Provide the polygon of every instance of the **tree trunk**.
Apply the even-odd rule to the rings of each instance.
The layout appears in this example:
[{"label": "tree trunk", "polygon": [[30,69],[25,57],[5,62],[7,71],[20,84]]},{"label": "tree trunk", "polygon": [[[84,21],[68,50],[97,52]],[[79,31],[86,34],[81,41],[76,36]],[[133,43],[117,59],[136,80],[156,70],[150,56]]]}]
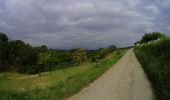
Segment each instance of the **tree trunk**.
[{"label": "tree trunk", "polygon": [[50,63],[50,67],[49,65],[50,68],[50,71],[52,71],[52,63]]},{"label": "tree trunk", "polygon": [[38,72],[39,77],[41,77],[41,71]]},{"label": "tree trunk", "polygon": [[51,64],[49,67],[50,71],[52,71],[51,68]]},{"label": "tree trunk", "polygon": [[0,70],[2,73],[3,69],[3,64],[1,58],[0,60]]}]

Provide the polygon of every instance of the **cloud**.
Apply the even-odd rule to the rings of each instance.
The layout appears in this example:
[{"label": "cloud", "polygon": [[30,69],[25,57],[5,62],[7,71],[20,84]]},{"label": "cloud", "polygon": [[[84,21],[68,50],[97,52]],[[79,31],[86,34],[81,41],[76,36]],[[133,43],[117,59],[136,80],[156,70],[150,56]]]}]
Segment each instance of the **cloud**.
[{"label": "cloud", "polygon": [[59,48],[68,49],[76,47],[81,47],[89,49],[95,49],[100,47],[104,47],[113,44],[115,44],[120,47],[128,46],[132,45],[136,40],[140,39],[142,35],[146,32],[156,31],[160,31],[169,34],[170,28],[170,19],[169,21],[170,13],[169,9],[170,7],[170,1],[168,0],[113,0],[47,0],[26,0],[22,1],[18,0],[2,0],[0,3],[0,31],[4,32],[14,39],[20,39],[31,44],[36,46],[45,44],[52,48]]}]

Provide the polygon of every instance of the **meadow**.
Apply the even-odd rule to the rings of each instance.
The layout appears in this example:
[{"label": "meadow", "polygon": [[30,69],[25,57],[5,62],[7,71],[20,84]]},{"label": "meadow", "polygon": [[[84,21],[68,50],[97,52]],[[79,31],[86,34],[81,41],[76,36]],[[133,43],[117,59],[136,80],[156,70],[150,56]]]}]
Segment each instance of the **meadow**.
[{"label": "meadow", "polygon": [[45,72],[41,73],[40,77],[39,74],[31,74],[33,75],[27,74],[23,74],[6,72],[0,73],[0,95],[1,93],[0,98],[2,100],[30,100],[47,100],[45,99],[54,100],[62,100],[76,93],[99,77],[101,75],[120,59],[125,53],[128,49],[123,50],[119,50],[115,51],[111,54],[110,54],[106,57],[100,61],[96,63],[90,62],[85,62],[79,65],[74,66],[63,69],[61,69],[54,71]]}]

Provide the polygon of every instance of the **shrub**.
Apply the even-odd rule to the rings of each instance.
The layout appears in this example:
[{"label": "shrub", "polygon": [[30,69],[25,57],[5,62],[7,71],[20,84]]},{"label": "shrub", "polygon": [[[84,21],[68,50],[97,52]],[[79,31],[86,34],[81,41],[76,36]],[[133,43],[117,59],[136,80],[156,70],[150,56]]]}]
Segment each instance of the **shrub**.
[{"label": "shrub", "polygon": [[170,100],[170,85],[169,87],[170,81],[170,38],[163,38],[165,39],[161,39],[160,41],[145,45],[136,47],[134,50],[135,53],[138,59],[141,63],[142,64],[144,69],[152,83],[158,100]]}]

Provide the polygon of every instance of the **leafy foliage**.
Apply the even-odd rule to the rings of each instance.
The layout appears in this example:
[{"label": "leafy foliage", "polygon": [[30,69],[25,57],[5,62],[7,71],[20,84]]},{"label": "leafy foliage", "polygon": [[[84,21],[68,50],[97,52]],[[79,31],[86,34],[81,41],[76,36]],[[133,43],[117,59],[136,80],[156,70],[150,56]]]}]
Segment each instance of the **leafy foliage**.
[{"label": "leafy foliage", "polygon": [[51,70],[51,58],[52,58],[50,53],[48,52],[44,52],[46,53],[40,53],[39,55],[39,59],[37,63],[38,64],[38,68],[39,72],[44,71]]},{"label": "leafy foliage", "polygon": [[87,57],[90,61],[95,62],[99,61],[99,60],[104,58],[109,54],[110,54],[117,49],[116,46],[112,45],[106,48],[100,48],[97,50],[91,50],[87,51]]},{"label": "leafy foliage", "polygon": [[[2,80],[0,84],[0,85],[3,84],[3,86],[1,87],[0,88],[0,100],[10,100],[8,99],[17,100],[21,100],[19,99],[28,100],[42,100],[46,99],[51,100],[63,100],[72,95],[76,93],[93,81],[99,77],[101,75],[120,59],[125,53],[128,50],[120,50],[120,53],[115,52],[110,55],[104,59],[99,63],[95,65],[92,63],[84,63],[78,66],[73,67],[65,69],[66,70],[59,70],[45,74],[47,73],[42,73],[42,77],[43,79],[41,84],[39,84],[38,79],[40,78],[35,77],[26,79],[14,80],[9,79],[9,81],[6,77],[0,77]],[[14,87],[10,85],[10,86],[8,85],[12,83],[13,84],[18,84],[22,86],[16,86]],[[37,85],[41,85],[40,86],[43,84],[48,84],[46,87],[46,85],[41,88],[39,87]],[[9,87],[7,89],[4,87],[4,85]],[[36,86],[38,87],[32,88],[32,86],[33,86]],[[8,81],[9,83],[9,84],[5,84],[3,83],[7,83]],[[37,82],[38,83],[31,83],[33,82]],[[24,88],[23,85],[26,85]],[[3,76],[2,73],[0,74]],[[27,80],[27,82],[24,81]]]},{"label": "leafy foliage", "polygon": [[58,50],[48,49],[47,46],[43,45],[39,47],[33,47],[28,44],[27,44],[20,40],[8,40],[8,38],[4,33],[0,33],[0,63],[1,71],[16,71],[22,73],[31,73],[31,74],[44,72],[45,71],[50,71],[62,68],[62,69],[68,67],[78,64],[81,64],[82,62],[89,61],[96,62],[104,58],[109,54],[116,50],[116,46],[112,45],[106,48],[99,48],[101,49],[90,51],[92,50],[87,51],[87,50],[81,48],[77,48],[70,50]]},{"label": "leafy foliage", "polygon": [[0,32],[0,69],[1,73],[5,68],[4,69],[4,65],[7,59],[7,57],[8,51],[7,53],[8,49],[8,37],[4,34]]},{"label": "leafy foliage", "polygon": [[160,41],[155,42],[145,45],[141,46],[137,46],[134,50],[137,57],[143,66],[143,67],[149,78],[152,81],[153,87],[155,90],[156,95],[158,100],[170,100],[170,85],[169,87],[170,81],[170,38],[162,38],[164,39],[160,39]]},{"label": "leafy foliage", "polygon": [[75,48],[77,49],[73,49],[73,59],[75,63],[79,64],[84,61],[85,61],[87,57],[86,56],[86,51],[85,50],[80,48]]},{"label": "leafy foliage", "polygon": [[161,38],[165,37],[166,36],[162,33],[158,32],[153,32],[149,33],[145,33],[145,34],[140,41],[136,41],[135,44],[135,45],[139,44],[146,43],[156,40],[157,40]]}]

